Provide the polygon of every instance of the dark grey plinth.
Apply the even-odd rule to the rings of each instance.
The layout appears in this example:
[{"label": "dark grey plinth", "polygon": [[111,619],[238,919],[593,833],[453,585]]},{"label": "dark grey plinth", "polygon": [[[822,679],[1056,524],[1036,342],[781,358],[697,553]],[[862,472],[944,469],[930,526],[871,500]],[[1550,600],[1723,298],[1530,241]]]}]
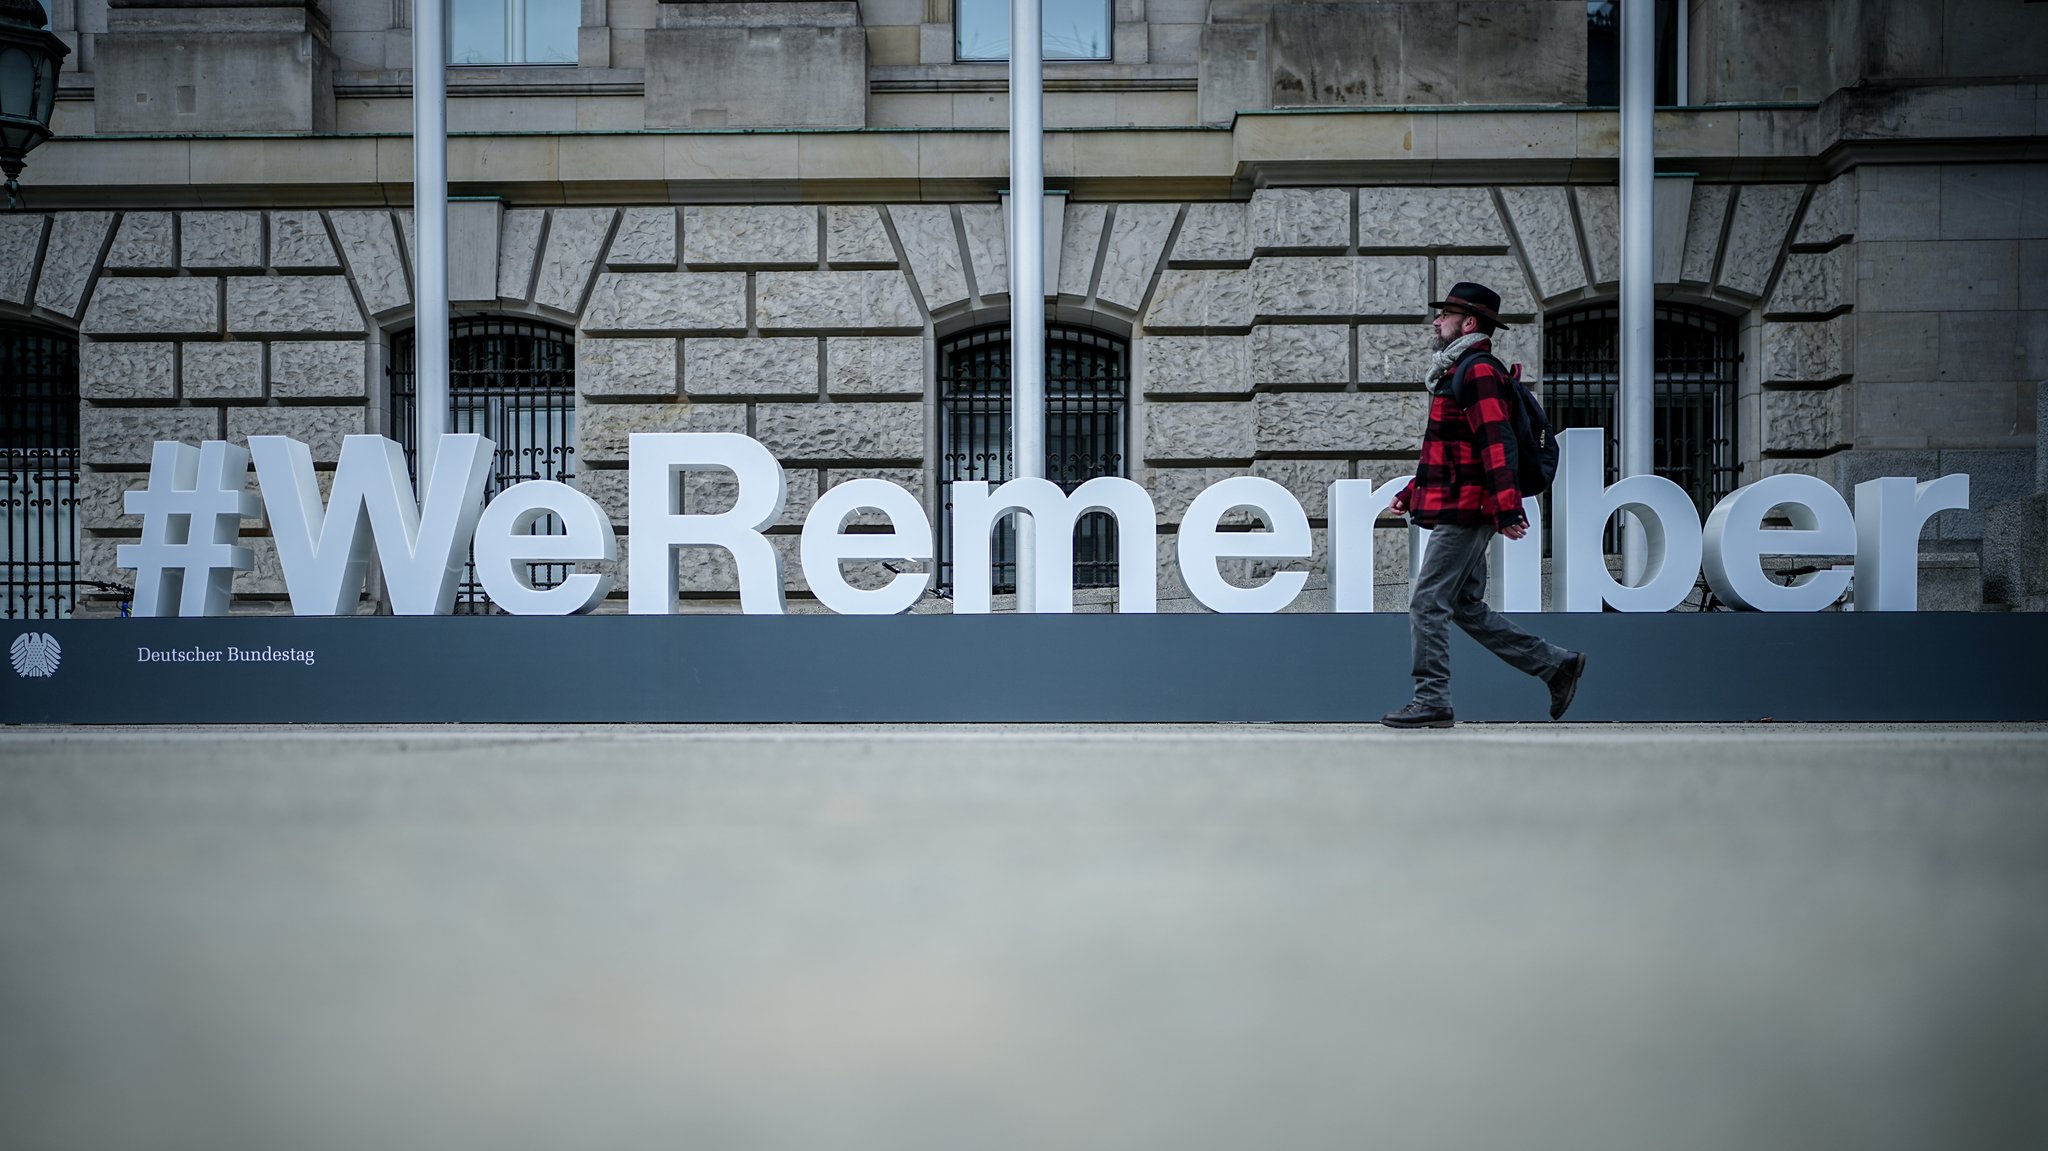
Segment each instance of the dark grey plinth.
[{"label": "dark grey plinth", "polygon": [[[55,636],[63,650],[56,674],[30,679],[0,668],[0,723],[314,722],[1369,721],[1409,698],[1407,618],[1403,615],[1075,616],[421,618],[27,621],[0,633],[7,645],[26,630]],[[2039,674],[2048,616],[2004,614],[1719,614],[1541,615],[1524,621],[1559,643],[1590,652],[1590,670],[1570,718],[1583,721],[2048,720]],[[1457,635],[1453,651],[1457,714],[1466,721],[1543,720],[1546,691]],[[227,648],[313,651],[313,663],[227,661]],[[141,649],[222,652],[220,661],[140,662]]]}]

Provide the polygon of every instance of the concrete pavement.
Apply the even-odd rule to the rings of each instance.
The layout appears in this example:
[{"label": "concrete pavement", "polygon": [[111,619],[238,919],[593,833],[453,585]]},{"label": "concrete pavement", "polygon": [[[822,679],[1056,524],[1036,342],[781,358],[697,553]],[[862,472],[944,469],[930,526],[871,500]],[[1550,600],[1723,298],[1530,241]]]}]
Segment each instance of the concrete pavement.
[{"label": "concrete pavement", "polygon": [[2013,1148],[2048,1144],[2048,733],[2040,726],[1536,726],[1412,733],[1336,726],[767,728],[15,729],[0,732],[0,1145],[23,1148],[1478,1148]]}]

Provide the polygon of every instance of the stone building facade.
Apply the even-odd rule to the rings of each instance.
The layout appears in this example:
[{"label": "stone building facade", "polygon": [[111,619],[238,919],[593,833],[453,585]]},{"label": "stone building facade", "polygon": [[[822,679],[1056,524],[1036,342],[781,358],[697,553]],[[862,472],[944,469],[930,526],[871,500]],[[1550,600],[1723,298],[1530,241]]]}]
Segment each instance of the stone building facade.
[{"label": "stone building facade", "polygon": [[[1163,601],[1182,599],[1171,536],[1194,493],[1225,475],[1265,475],[1297,494],[1316,533],[1310,587],[1321,586],[1329,482],[1408,474],[1423,426],[1427,303],[1464,278],[1494,285],[1512,322],[1499,347],[1535,383],[1597,375],[1582,351],[1563,357],[1560,326],[1613,303],[1618,281],[1617,115],[1591,101],[1598,29],[1584,0],[1420,0],[1311,4],[1105,0],[1103,58],[1047,63],[1048,316],[1118,349],[1125,378],[1113,468],[1149,489],[1158,511]],[[568,64],[487,64],[450,71],[451,289],[457,319],[517,319],[573,348],[572,481],[607,509],[630,549],[623,466],[631,432],[710,430],[752,434],[785,464],[791,497],[776,534],[797,605],[796,533],[818,492],[855,475],[892,479],[944,520],[948,349],[1008,317],[1003,64],[956,61],[955,0],[757,0],[751,3],[583,1]],[[1922,541],[1932,603],[2039,610],[2048,605],[2048,467],[2036,432],[2048,373],[2048,80],[2016,45],[2048,39],[2048,6],[1983,0],[1691,0],[1689,105],[1659,111],[1655,266],[1659,304],[1725,342],[1716,483],[1803,471],[1844,489],[1876,475],[1971,473],[1973,510],[1938,516]],[[293,434],[330,470],[347,433],[409,434],[393,388],[407,367],[413,295],[406,6],[350,0],[229,9],[66,0],[52,25],[73,44],[56,129],[24,179],[31,210],[0,216],[0,329],[76,340],[79,575],[120,586],[113,550],[140,529],[120,500],[146,473],[151,441]],[[721,552],[682,553],[686,607],[731,609],[734,575]],[[236,579],[238,611],[282,610],[283,585],[264,525],[247,524],[259,568]],[[1381,606],[1406,591],[1406,531],[1382,521]],[[713,510],[730,489],[693,479],[684,508]],[[87,590],[79,611],[110,611],[119,593]]]}]

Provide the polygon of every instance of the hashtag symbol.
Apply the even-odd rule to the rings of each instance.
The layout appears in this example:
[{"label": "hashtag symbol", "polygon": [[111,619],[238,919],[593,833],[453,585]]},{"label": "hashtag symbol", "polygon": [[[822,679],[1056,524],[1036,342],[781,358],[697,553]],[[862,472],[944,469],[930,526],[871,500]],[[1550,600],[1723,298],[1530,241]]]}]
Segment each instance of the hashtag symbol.
[{"label": "hashtag symbol", "polygon": [[143,518],[141,542],[117,547],[117,567],[137,571],[133,615],[148,617],[170,615],[226,615],[233,575],[254,566],[251,549],[235,545],[241,520],[259,515],[257,494],[245,490],[250,456],[247,448],[215,440],[196,448],[179,442],[159,441],[154,446],[147,488],[124,494],[125,511]]}]

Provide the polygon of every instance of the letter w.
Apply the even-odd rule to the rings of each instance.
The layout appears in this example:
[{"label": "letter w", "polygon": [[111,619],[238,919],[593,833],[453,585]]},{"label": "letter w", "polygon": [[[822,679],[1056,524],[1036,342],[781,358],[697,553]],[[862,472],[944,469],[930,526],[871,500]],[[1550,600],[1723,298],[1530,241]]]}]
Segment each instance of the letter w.
[{"label": "letter w", "polygon": [[249,441],[271,530],[295,615],[353,615],[375,547],[395,615],[449,614],[482,504],[482,489],[496,448],[492,441],[475,434],[442,435],[433,470],[416,505],[401,445],[383,436],[345,436],[330,499],[323,509],[309,448],[303,443],[284,436],[251,436]]}]

